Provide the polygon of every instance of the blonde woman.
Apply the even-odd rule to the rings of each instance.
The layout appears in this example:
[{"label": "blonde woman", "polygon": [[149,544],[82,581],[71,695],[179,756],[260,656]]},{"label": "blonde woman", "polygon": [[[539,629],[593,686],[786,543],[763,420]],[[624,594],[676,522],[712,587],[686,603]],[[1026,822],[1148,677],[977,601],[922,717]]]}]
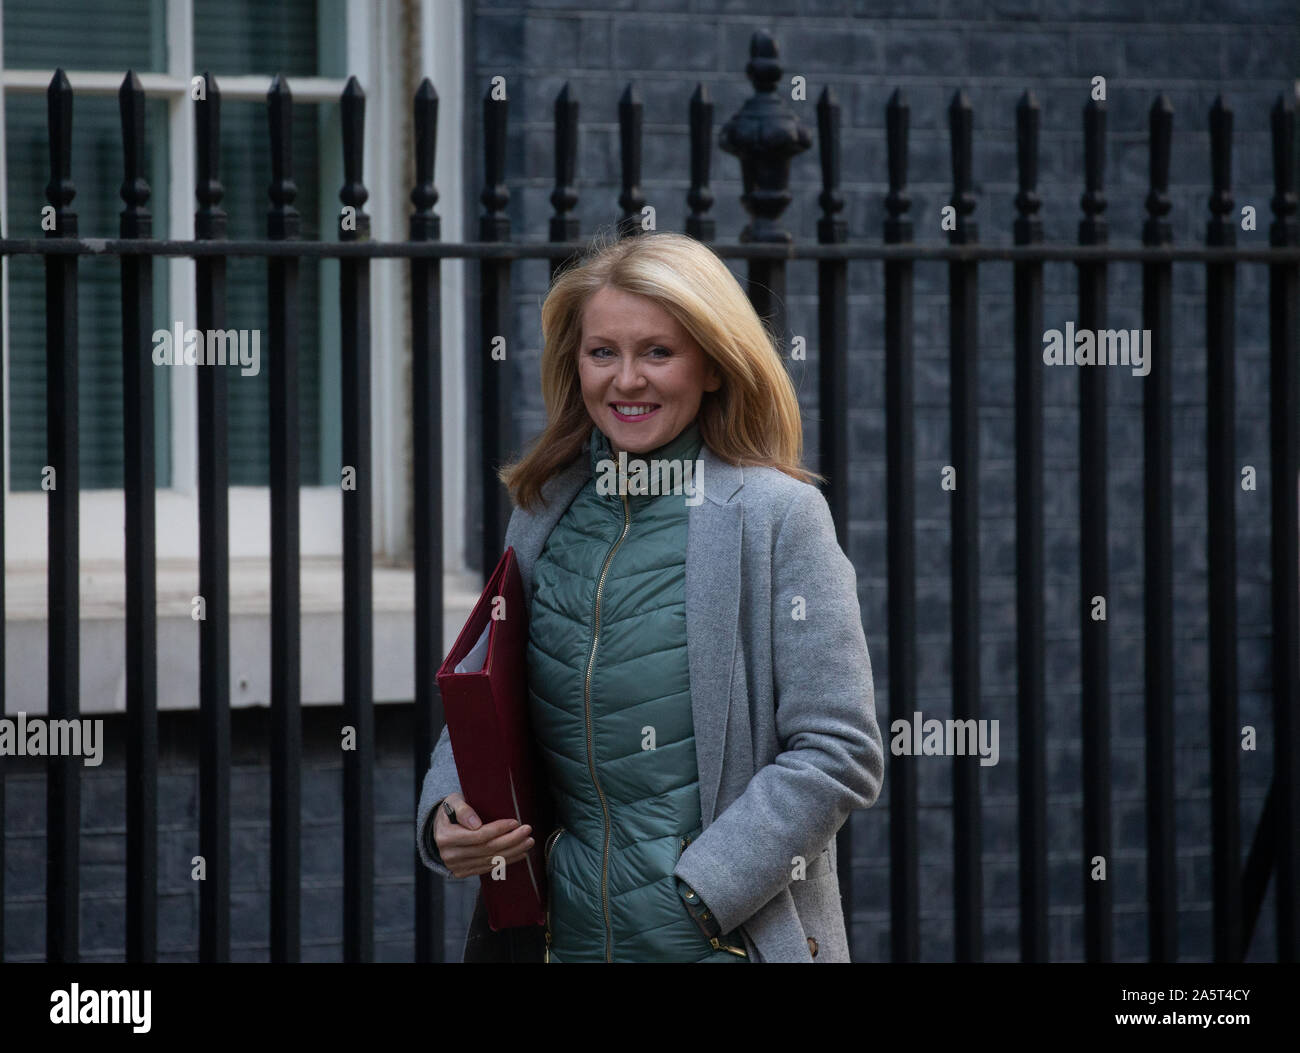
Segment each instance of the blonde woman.
[{"label": "blonde woman", "polygon": [[882,788],[883,752],[853,567],[838,545],[827,504],[801,463],[801,425],[795,393],[770,336],[728,268],[707,246],[681,234],[662,233],[594,243],[586,258],[557,277],[542,309],[541,381],[549,421],[525,457],[500,472],[516,506],[505,542],[515,547],[529,605],[529,715],[555,807],[555,828],[536,831],[507,819],[483,824],[463,795],[446,730],[435,748],[417,814],[417,838],[424,863],[447,878],[486,874],[498,854],[511,865],[543,837],[549,892],[545,926],[490,932],[480,896],[465,948],[465,960],[576,962],[848,962],[849,950],[836,875],[835,834],[854,809],[871,806]]}]

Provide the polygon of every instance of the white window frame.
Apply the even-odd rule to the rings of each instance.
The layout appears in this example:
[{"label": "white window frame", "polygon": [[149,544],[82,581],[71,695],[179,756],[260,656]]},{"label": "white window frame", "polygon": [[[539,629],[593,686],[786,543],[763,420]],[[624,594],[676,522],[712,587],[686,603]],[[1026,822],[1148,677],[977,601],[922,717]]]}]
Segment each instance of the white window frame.
[{"label": "white window frame", "polygon": [[[403,79],[403,51],[418,46],[418,65],[439,92],[439,147],[435,175],[444,240],[463,238],[462,146],[464,33],[461,0],[321,0],[320,18],[345,19],[346,68],[366,89],[365,172],[372,238],[387,241],[407,239],[412,174],[403,162],[410,154],[412,100]],[[377,570],[376,614],[410,610],[409,572],[385,587],[379,576],[409,556],[410,387],[405,367],[410,347],[407,260],[375,258],[371,265],[373,548]],[[465,262],[445,260],[442,267],[442,414],[444,581],[448,645],[478,591],[477,578],[466,566],[464,537],[466,382],[463,358]],[[147,97],[168,100],[169,229],[153,236],[187,240],[194,237],[194,123],[190,87],[193,76],[193,0],[165,0],[166,73],[138,73]],[[197,419],[195,370],[171,370],[171,432],[156,439],[170,444],[171,486],[157,490],[156,531],[161,623],[166,616],[161,596],[168,565],[192,568],[198,557]],[[88,617],[121,621],[123,612],[95,599],[95,571],[114,577],[120,595],[124,539],[124,492],[108,489],[82,491],[80,545],[83,576],[83,637]],[[304,600],[322,586],[311,575],[325,575],[331,592],[342,552],[342,506],[339,486],[303,486],[300,502]],[[265,618],[266,596],[241,597],[233,587],[238,560],[265,566],[269,558],[269,486],[229,487],[232,615]],[[5,573],[26,570],[43,577],[47,554],[47,496],[42,492],[12,491],[5,457]],[[45,93],[54,71],[3,68],[3,4],[0,0],[0,173],[6,172],[5,99],[9,92]],[[195,264],[192,258],[168,258],[168,319],[195,318]],[[347,79],[292,77],[289,82],[296,103],[337,102]],[[76,96],[116,95],[125,72],[67,71]],[[219,76],[222,100],[264,101],[271,76]],[[44,600],[28,582],[9,591],[8,618],[45,619]],[[8,259],[0,277],[3,304],[3,398],[9,399]],[[43,668],[39,683],[19,690],[31,713],[44,709]],[[419,13],[420,41],[407,41],[402,19],[411,3]],[[376,662],[375,699],[399,698],[382,687],[383,663]],[[0,219],[9,231],[6,180],[0,178]],[[121,709],[123,700],[98,705],[83,694],[83,711]],[[411,683],[411,670],[397,670],[397,682]],[[11,414],[5,413],[5,450],[11,450],[8,432]],[[311,698],[305,682],[303,702],[328,701],[330,697]],[[304,666],[310,649],[304,620]],[[28,678],[7,677],[12,689]],[[160,666],[160,705],[166,673]]]},{"label": "white window frame", "polygon": [[[406,437],[410,396],[400,372],[400,350],[409,347],[405,259],[372,261],[371,300],[375,555],[396,559],[409,549]],[[410,119],[410,99],[391,100],[403,88],[392,74],[397,4],[347,4],[347,65],[367,90],[366,178],[374,239],[405,240],[409,213],[409,173],[395,170]],[[192,76],[192,0],[166,0],[168,72],[139,74],[146,96],[169,100],[169,231],[155,234],[185,241],[194,237],[194,121],[189,91]],[[421,64],[440,91],[440,139],[453,147],[438,153],[439,214],[443,215],[444,237],[459,238],[460,202],[459,136],[447,133],[459,126],[461,59],[460,5],[442,0],[421,0]],[[158,559],[197,558],[197,505],[196,378],[193,370],[173,370],[171,378],[172,433],[157,439],[171,444],[171,486],[158,491],[157,542]],[[443,401],[444,503],[450,510],[464,504],[465,371],[453,334],[463,332],[463,262],[443,262]],[[46,556],[46,497],[39,492],[11,490],[6,457],[7,562],[43,562]],[[340,490],[335,486],[303,487],[301,545],[303,557],[342,554]],[[269,488],[231,486],[230,557],[268,557]],[[169,258],[170,318],[196,317],[194,259]],[[5,167],[4,98],[10,92],[44,94],[54,71],[0,69],[0,172]],[[122,490],[88,490],[82,493],[83,523],[122,523]],[[94,562],[122,560],[122,533],[97,529],[81,531],[81,559]],[[345,79],[296,77],[289,81],[296,103],[336,102],[346,83]],[[271,78],[256,75],[220,78],[222,98],[228,101],[264,101]],[[69,80],[76,95],[117,95],[123,73],[70,71]],[[446,516],[444,539],[448,566],[463,571],[463,526],[459,512]],[[8,266],[3,275],[4,318],[3,357],[6,399],[9,361]],[[6,182],[0,179],[0,216],[9,230]],[[11,450],[5,414],[5,448]]]}]

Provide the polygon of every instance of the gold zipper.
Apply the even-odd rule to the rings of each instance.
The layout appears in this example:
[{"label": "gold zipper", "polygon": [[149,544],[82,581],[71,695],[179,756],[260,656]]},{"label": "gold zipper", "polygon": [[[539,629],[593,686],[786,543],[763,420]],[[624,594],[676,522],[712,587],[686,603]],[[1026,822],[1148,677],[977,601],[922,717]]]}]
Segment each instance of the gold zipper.
[{"label": "gold zipper", "polygon": [[623,531],[608,553],[602,569],[595,594],[593,636],[584,683],[584,696],[589,770],[601,804],[604,820],[604,840],[602,856],[602,877],[601,881],[602,905],[606,929],[606,962],[612,962],[612,927],[610,919],[607,884],[610,825],[608,809],[594,768],[590,692],[592,675],[600,630],[600,605],[603,588],[612,559],[628,533],[630,526],[630,508],[626,494],[622,494],[625,516]]}]

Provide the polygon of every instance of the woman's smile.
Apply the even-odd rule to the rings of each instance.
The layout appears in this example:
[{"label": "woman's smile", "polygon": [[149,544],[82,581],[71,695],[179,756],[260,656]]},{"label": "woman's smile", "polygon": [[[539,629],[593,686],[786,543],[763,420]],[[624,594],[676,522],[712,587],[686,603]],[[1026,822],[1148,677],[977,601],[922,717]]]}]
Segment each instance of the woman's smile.
[{"label": "woman's smile", "polygon": [[615,419],[625,423],[641,423],[654,416],[662,407],[659,403],[636,402],[611,402],[610,407]]}]

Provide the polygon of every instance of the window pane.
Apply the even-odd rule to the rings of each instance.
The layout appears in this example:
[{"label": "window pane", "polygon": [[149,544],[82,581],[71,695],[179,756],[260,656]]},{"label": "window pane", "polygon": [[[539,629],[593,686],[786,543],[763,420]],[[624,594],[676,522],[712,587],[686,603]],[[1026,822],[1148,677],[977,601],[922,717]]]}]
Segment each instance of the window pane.
[{"label": "window pane", "polygon": [[222,75],[268,74],[283,73],[286,77],[318,75],[317,6],[315,0],[292,0],[271,4],[261,0],[195,0],[193,7],[194,29],[194,67],[196,71],[210,71],[219,81]]},{"label": "window pane", "polygon": [[[234,369],[228,371],[230,426],[230,481],[232,485],[267,485],[269,481],[268,417],[269,381],[268,357],[267,268],[266,259],[230,258],[227,264],[227,328],[260,330],[260,371],[249,377]],[[222,161],[220,175],[225,192],[222,205],[228,215],[227,236],[233,239],[266,238],[270,174],[267,108],[263,102],[229,102],[222,105]],[[320,484],[321,380],[321,261],[302,259],[299,278],[299,342],[300,454],[303,485]],[[301,237],[314,241],[320,238],[320,156],[318,122],[338,106],[297,105],[295,109],[292,162],[298,193],[294,204],[301,216]]]},{"label": "window pane", "polygon": [[[121,488],[123,481],[120,261],[115,257],[80,257],[78,271],[80,442],[81,484],[84,489]],[[11,488],[17,491],[39,489],[42,468],[47,462],[45,397],[46,345],[44,264],[39,256],[13,256],[9,265],[10,342]],[[74,100],[71,175],[77,192],[72,204],[82,237],[118,237],[123,163],[117,98],[87,95]],[[6,96],[8,231],[12,238],[42,238],[41,216],[49,170],[46,97],[12,92]],[[155,210],[155,230],[165,230],[167,188],[167,117],[165,100],[149,100],[146,106],[146,150],[151,163],[151,205]],[[158,486],[170,486],[169,378],[164,370],[155,370]],[[167,327],[166,261],[154,260],[154,327]],[[151,354],[150,345],[139,353]]]},{"label": "window pane", "polygon": [[[281,73],[290,78],[319,74],[317,0],[295,0],[271,5],[258,0],[194,0],[194,69],[212,72],[219,84],[223,75],[265,75]],[[230,372],[230,481],[232,485],[265,485],[269,482],[266,260],[231,258],[227,266],[228,328],[261,330],[262,368],[255,377]],[[230,238],[266,238],[270,179],[268,118],[265,102],[223,102],[221,177]],[[317,260],[303,260],[300,265],[299,366],[302,483],[315,486],[321,482],[321,350],[322,270],[330,267]],[[297,103],[294,109],[293,166],[303,239],[319,239],[321,229],[322,141],[339,107]]]},{"label": "window pane", "polygon": [[5,68],[21,69],[109,71],[165,72],[165,0],[65,0],[3,0]]}]

